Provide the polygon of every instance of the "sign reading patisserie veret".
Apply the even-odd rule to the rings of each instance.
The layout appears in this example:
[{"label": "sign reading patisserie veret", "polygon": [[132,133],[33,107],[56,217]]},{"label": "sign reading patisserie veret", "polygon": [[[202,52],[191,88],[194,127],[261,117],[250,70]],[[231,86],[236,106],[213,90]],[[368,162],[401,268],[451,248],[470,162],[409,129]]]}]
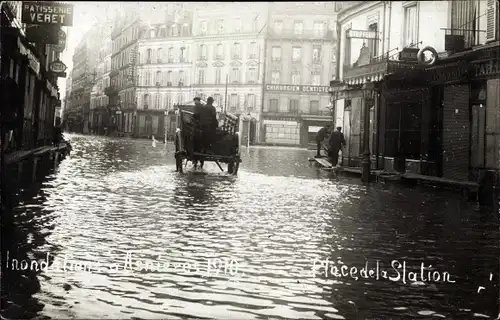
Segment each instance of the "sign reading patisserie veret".
[{"label": "sign reading patisserie veret", "polygon": [[23,1],[22,6],[22,22],[27,24],[40,25],[47,25],[72,26],[73,22],[73,4],[64,3],[48,1],[33,2],[31,1]]},{"label": "sign reading patisserie veret", "polygon": [[297,85],[279,85],[269,84],[271,85],[266,85],[266,91],[279,92],[288,92],[309,93],[323,93],[328,94],[329,87],[327,86],[319,86]]}]

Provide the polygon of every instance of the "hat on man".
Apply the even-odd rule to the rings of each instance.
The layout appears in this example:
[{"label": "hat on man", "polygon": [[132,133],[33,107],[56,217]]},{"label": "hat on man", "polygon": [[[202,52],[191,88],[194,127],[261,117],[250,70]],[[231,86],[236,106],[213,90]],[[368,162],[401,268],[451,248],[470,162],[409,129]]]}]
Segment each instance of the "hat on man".
[{"label": "hat on man", "polygon": [[196,97],[192,100],[195,101],[201,101],[201,98],[200,97]]},{"label": "hat on man", "polygon": [[207,100],[207,102],[211,103],[209,102],[214,102],[214,99],[212,97],[208,97]]}]

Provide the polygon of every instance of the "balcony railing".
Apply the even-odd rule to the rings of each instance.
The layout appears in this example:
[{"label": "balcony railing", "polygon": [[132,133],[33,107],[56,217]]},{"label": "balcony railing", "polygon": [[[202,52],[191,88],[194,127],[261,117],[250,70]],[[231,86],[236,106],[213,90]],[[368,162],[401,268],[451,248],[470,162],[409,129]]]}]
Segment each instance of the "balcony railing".
[{"label": "balcony railing", "polygon": [[332,30],[327,30],[323,31],[319,30],[313,30],[307,29],[300,32],[296,32],[295,30],[287,30],[285,29],[280,31],[272,28],[268,28],[268,34],[271,39],[288,39],[311,40],[334,40],[336,36]]},{"label": "balcony railing", "polygon": [[268,111],[263,111],[263,114],[269,116],[331,116],[332,114],[330,110],[306,110],[308,111],[300,110],[278,111],[274,111],[266,110]]}]

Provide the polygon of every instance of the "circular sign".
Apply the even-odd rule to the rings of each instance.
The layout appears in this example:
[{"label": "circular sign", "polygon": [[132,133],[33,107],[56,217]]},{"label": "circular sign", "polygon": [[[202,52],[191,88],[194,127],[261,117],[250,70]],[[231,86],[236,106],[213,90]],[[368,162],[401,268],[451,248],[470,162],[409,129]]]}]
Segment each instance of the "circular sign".
[{"label": "circular sign", "polygon": [[59,41],[64,40],[66,40],[66,34],[63,30],[59,30],[58,33],[58,35]]},{"label": "circular sign", "polygon": [[50,71],[54,72],[55,73],[61,73],[65,71],[67,67],[66,66],[63,62],[59,61],[55,61],[51,63],[49,67]]},{"label": "circular sign", "polygon": [[418,51],[417,55],[417,59],[420,64],[425,65],[431,66],[435,64],[438,59],[438,54],[434,48],[429,46],[426,46]]},{"label": "circular sign", "polygon": [[52,49],[57,52],[61,52],[65,50],[66,46],[66,40],[60,39],[58,44],[56,45],[52,45]]}]

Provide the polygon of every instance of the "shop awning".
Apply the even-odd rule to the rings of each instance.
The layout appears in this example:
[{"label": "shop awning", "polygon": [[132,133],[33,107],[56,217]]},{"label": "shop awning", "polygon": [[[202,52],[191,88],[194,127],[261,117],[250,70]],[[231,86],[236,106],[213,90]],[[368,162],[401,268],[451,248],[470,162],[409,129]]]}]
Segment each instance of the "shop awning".
[{"label": "shop awning", "polygon": [[367,83],[368,81],[375,82],[383,80],[385,76],[399,73],[403,75],[410,76],[413,71],[416,75],[424,70],[424,66],[420,65],[415,62],[411,62],[388,60],[383,60],[383,61],[372,63],[365,65],[353,67],[346,70],[344,70],[343,79],[344,83],[351,85],[361,85]]}]

